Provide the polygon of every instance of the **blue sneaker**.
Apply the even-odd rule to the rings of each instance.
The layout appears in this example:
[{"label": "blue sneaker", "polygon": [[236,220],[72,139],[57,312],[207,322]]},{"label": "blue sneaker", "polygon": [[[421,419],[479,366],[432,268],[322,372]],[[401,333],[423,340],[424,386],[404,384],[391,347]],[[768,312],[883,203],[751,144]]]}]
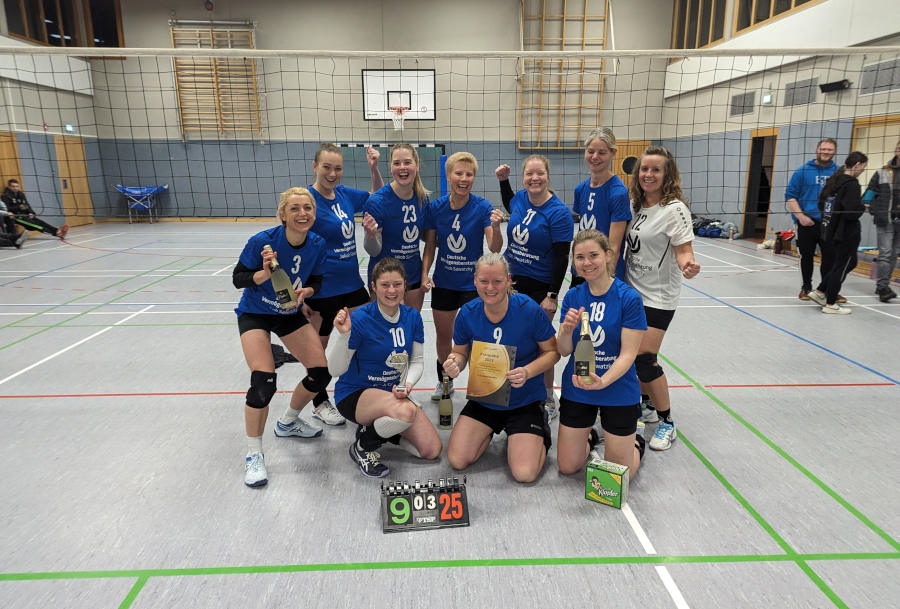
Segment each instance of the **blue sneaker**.
[{"label": "blue sneaker", "polygon": [[277,421],[274,430],[275,435],[279,437],[290,437],[313,438],[322,435],[323,431],[322,427],[310,421],[307,421],[299,417],[290,425],[284,425],[281,421]]},{"label": "blue sneaker", "polygon": [[673,441],[677,436],[676,427],[674,422],[661,421],[649,443],[650,448],[657,451],[668,450],[671,446]]},{"label": "blue sneaker", "polygon": [[352,459],[359,467],[363,475],[367,477],[380,478],[387,476],[390,471],[389,467],[380,462],[380,453],[374,451],[370,452],[360,449],[356,440],[349,446],[349,453]]}]

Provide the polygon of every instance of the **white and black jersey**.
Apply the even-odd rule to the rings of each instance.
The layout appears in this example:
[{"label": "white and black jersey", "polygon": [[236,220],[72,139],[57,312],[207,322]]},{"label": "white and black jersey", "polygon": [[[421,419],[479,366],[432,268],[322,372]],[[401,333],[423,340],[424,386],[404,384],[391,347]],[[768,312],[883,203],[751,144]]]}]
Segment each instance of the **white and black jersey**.
[{"label": "white and black jersey", "polygon": [[658,204],[637,210],[628,225],[626,233],[626,281],[641,294],[645,306],[666,310],[674,310],[677,306],[682,278],[682,274],[677,264],[673,248],[692,241],[694,237],[690,213],[686,205],[677,199],[665,205]]}]

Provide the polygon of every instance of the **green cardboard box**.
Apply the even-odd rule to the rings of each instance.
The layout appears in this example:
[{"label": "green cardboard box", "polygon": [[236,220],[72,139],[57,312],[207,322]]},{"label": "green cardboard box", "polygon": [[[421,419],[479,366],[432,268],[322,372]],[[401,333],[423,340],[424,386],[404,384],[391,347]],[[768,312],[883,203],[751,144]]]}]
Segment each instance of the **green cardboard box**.
[{"label": "green cardboard box", "polygon": [[586,477],[585,498],[590,500],[620,509],[626,503],[629,477],[627,472],[629,467],[596,458],[588,463],[586,470]]}]

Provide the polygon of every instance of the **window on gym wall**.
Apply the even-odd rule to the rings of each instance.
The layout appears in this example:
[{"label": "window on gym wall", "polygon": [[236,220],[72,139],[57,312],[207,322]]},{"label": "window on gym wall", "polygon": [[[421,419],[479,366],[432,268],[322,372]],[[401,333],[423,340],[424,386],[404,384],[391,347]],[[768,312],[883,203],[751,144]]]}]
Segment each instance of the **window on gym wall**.
[{"label": "window on gym wall", "polygon": [[724,38],[724,29],[726,5],[726,0],[676,0],[674,7],[675,12],[673,23],[672,48],[679,49],[683,48],[688,49],[705,47],[720,41]]},{"label": "window on gym wall", "polygon": [[806,4],[813,3],[814,0],[735,0],[735,34],[774,18],[782,16]]},{"label": "window on gym wall", "polygon": [[75,47],[79,46],[116,47],[124,46],[123,42],[121,22],[120,0],[4,0],[8,32],[12,36],[36,43],[55,46]]}]

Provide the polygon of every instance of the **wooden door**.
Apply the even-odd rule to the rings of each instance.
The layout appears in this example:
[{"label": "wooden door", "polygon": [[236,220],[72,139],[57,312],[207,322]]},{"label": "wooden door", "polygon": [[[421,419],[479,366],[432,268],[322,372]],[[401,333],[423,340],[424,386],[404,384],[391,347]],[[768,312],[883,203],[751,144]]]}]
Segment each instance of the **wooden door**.
[{"label": "wooden door", "polygon": [[630,188],[630,175],[623,171],[622,164],[627,158],[632,157],[639,158],[641,153],[652,143],[648,140],[617,140],[618,147],[613,169],[615,174],[622,180],[626,187]]},{"label": "wooden door", "polygon": [[55,142],[63,209],[67,224],[74,226],[94,223],[94,213],[86,165],[83,141],[79,137],[55,136]]},{"label": "wooden door", "polygon": [[15,134],[10,132],[0,132],[0,178],[2,178],[2,185],[0,185],[0,190],[6,187],[6,182],[10,179],[22,180],[21,171],[17,148],[17,142]]}]

